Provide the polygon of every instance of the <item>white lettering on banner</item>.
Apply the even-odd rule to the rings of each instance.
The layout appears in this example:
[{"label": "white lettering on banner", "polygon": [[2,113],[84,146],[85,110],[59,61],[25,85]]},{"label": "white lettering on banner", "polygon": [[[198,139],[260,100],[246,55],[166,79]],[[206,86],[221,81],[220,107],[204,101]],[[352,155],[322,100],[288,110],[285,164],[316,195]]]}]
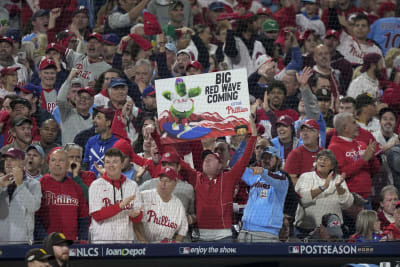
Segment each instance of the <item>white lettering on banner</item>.
[{"label": "white lettering on banner", "polygon": [[99,248],[71,248],[69,251],[69,256],[74,257],[95,257],[99,256]]},{"label": "white lettering on banner", "polygon": [[108,248],[107,247],[105,256],[133,256],[131,257],[140,256],[145,256],[146,254],[146,248],[138,249],[130,249],[126,248],[122,249],[114,249]]},{"label": "white lettering on banner", "polygon": [[203,247],[197,246],[199,247],[180,247],[179,250],[179,254],[184,255],[190,255],[188,254],[197,255],[216,254],[236,254],[237,252],[237,248],[229,247],[219,247],[221,248],[211,246],[207,247]]},{"label": "white lettering on banner", "polygon": [[309,254],[313,255],[324,254],[332,255],[351,254],[356,254],[357,252],[357,246],[353,245],[303,245],[299,246],[290,246],[288,247],[289,251],[289,254]]},{"label": "white lettering on banner", "polygon": [[76,198],[74,198],[69,195],[57,195],[54,193],[50,191],[45,191],[44,194],[45,201],[46,205],[50,205],[50,204],[54,205],[63,206],[69,205],[74,206],[78,206],[79,204],[79,200]]}]

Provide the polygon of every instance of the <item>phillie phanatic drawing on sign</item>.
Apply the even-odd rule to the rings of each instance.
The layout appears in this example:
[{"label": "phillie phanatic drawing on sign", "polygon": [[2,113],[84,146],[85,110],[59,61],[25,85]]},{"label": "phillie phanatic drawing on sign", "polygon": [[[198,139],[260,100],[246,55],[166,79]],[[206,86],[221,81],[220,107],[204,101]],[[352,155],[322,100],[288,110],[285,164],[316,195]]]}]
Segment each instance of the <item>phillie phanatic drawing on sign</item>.
[{"label": "phillie phanatic drawing on sign", "polygon": [[189,90],[186,89],[186,85],[182,78],[177,78],[175,82],[175,91],[164,91],[161,95],[172,102],[170,110],[170,113],[174,119],[173,123],[169,122],[165,123],[163,127],[168,133],[179,138],[186,139],[192,139],[201,137],[209,133],[210,129],[197,126],[191,127],[189,119],[193,112],[194,108],[195,102],[193,98],[201,94],[201,87],[190,88]]}]

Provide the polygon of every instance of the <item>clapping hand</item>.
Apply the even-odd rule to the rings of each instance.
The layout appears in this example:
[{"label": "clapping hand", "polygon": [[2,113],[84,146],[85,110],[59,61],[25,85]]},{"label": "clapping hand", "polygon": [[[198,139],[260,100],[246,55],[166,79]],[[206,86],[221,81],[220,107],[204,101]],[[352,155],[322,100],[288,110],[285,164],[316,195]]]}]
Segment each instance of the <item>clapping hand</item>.
[{"label": "clapping hand", "polygon": [[335,185],[336,187],[341,186],[341,185],[345,179],[346,178],[346,174],[344,173],[342,173],[342,174],[338,176],[335,182]]},{"label": "clapping hand", "polygon": [[136,195],[132,195],[132,196],[126,198],[122,201],[119,203],[119,207],[122,209],[124,209],[129,203],[135,199]]}]

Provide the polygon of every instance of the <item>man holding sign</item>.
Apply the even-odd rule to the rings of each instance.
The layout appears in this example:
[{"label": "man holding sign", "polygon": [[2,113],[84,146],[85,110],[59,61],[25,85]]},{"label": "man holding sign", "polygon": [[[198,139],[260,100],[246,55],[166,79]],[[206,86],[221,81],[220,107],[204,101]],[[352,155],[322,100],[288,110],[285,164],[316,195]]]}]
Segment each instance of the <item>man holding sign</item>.
[{"label": "man holding sign", "polygon": [[240,159],[233,167],[230,171],[223,172],[221,155],[206,150],[203,157],[203,172],[197,171],[189,167],[189,165],[181,162],[181,167],[187,171],[189,182],[195,190],[196,196],[196,210],[197,222],[200,234],[200,241],[213,241],[232,242],[232,233],[231,228],[232,224],[233,198],[235,186],[240,180],[248,164],[252,154],[257,137],[257,130],[253,119],[251,119],[250,124],[252,135],[249,140],[244,153]]}]

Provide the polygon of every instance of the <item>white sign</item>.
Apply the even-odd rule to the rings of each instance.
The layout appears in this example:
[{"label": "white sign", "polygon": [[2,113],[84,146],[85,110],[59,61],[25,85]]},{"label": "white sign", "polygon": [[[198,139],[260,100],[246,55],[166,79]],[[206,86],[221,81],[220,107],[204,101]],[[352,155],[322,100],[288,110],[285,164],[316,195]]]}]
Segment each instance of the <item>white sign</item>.
[{"label": "white sign", "polygon": [[249,92],[247,81],[247,73],[245,69],[233,70],[167,79],[155,80],[155,86],[159,124],[163,134],[163,143],[170,143],[180,141],[187,141],[196,139],[223,136],[235,135],[238,128],[249,127],[248,121],[250,114]]}]

